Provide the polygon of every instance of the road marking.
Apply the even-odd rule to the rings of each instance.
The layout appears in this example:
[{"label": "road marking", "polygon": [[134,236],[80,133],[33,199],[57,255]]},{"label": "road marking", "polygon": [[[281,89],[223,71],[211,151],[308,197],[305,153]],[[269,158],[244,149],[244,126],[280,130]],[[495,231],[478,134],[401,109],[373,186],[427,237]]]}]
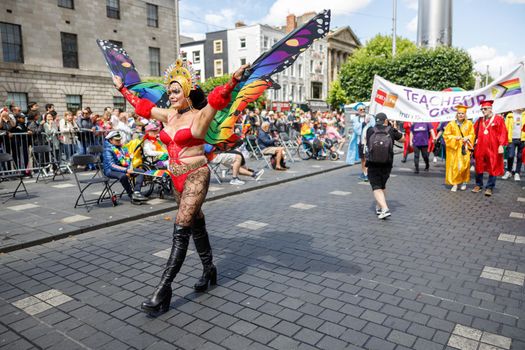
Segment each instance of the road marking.
[{"label": "road marking", "polygon": [[221,190],[224,188],[219,187],[215,187],[211,186],[208,188],[208,191],[212,192]]},{"label": "road marking", "polygon": [[447,345],[462,350],[478,349],[493,350],[497,350],[510,349],[512,339],[507,337],[502,336],[462,325],[456,324],[455,328],[449,340]]},{"label": "road marking", "polygon": [[357,183],[360,185],[369,185],[369,182],[361,181]]},{"label": "road marking", "polygon": [[21,211],[29,209],[31,209],[39,207],[39,205],[31,204],[33,203],[27,203],[29,204],[25,204],[8,207],[6,208],[8,209],[16,211]]},{"label": "road marking", "polygon": [[66,183],[67,184],[64,184],[54,185],[50,187],[61,189],[64,188],[75,187],[75,185],[74,184],[70,184]]},{"label": "road marking", "polygon": [[525,281],[525,273],[522,273],[493,267],[485,266],[480,276],[480,277],[499,281],[513,284],[522,286]]},{"label": "road marking", "polygon": [[[167,248],[167,249],[162,250],[155,253],[153,255],[161,258],[168,259],[171,252],[171,248]],[[188,249],[186,254],[187,256],[192,254],[195,252],[192,250]]]},{"label": "road marking", "polygon": [[509,216],[509,217],[514,218],[523,219],[525,218],[525,214],[521,213],[513,212],[511,212]]},{"label": "road marking", "polygon": [[237,224],[236,226],[253,230],[255,230],[259,229],[268,225],[267,223],[260,222],[249,220],[242,223]]},{"label": "road marking", "polygon": [[525,244],[525,236],[521,236],[508,234],[503,234],[503,233],[499,235],[498,240],[503,241],[520,244]]},{"label": "road marking", "polygon": [[66,223],[72,223],[86,220],[91,219],[91,217],[80,215],[76,215],[68,217],[67,217],[61,220],[61,222]]},{"label": "road marking", "polygon": [[292,205],[289,207],[293,208],[305,210],[308,210],[313,208],[317,206],[315,205],[308,204],[302,203],[297,203]]},{"label": "road marking", "polygon": [[517,200],[519,202],[525,202],[525,197],[518,197]]},{"label": "road marking", "polygon": [[148,199],[147,204],[152,205],[162,204],[166,202],[167,202],[167,200],[159,198],[154,198],[156,199],[149,200]]},{"label": "road marking", "polygon": [[47,310],[73,300],[72,298],[64,294],[60,291],[55,289],[51,289],[19,300],[12,303],[12,305],[22,310],[28,314],[33,316]]},{"label": "road marking", "polygon": [[330,194],[334,195],[345,196],[351,194],[351,192],[339,191],[338,190],[330,192]]}]

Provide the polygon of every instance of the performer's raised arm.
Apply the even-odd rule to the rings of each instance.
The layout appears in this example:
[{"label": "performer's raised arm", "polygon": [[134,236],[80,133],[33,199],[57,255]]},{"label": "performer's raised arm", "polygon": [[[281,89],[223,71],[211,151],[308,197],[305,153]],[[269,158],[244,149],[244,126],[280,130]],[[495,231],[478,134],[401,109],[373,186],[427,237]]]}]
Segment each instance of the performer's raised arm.
[{"label": "performer's raised arm", "polygon": [[167,117],[169,113],[168,109],[159,108],[152,102],[145,98],[140,98],[135,95],[124,86],[122,80],[119,76],[113,75],[113,82],[116,88],[123,96],[135,109],[136,114],[148,119],[152,118],[160,121],[164,123],[167,122]]}]

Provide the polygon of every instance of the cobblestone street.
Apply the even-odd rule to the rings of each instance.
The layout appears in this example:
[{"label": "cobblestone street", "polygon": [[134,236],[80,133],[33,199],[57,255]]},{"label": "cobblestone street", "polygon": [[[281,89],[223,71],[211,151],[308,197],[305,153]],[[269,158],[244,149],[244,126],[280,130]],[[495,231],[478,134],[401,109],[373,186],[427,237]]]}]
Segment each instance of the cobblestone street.
[{"label": "cobblestone street", "polygon": [[525,191],[519,182],[498,180],[494,196],[490,198],[469,191],[452,193],[443,184],[443,166],[432,166],[430,173],[414,175],[408,165],[395,167],[387,187],[392,216],[383,221],[376,218],[370,185],[357,180],[357,167],[346,168],[204,203],[204,207],[219,275],[218,286],[198,295],[191,288],[201,273],[200,261],[193,247],[173,285],[174,294],[169,312],[153,319],[139,310],[139,305],[153,291],[169,252],[174,213],[163,214],[0,255],[0,348],[5,349],[275,349],[501,349],[525,349],[525,258]]}]

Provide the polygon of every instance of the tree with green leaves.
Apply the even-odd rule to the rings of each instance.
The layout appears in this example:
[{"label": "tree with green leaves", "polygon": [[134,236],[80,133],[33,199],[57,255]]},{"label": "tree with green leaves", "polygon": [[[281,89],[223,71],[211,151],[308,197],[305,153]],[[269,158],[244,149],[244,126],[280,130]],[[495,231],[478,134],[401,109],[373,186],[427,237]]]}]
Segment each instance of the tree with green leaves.
[{"label": "tree with green leaves", "polygon": [[339,80],[336,80],[331,83],[328,93],[327,101],[328,105],[332,108],[332,110],[340,109],[342,104],[343,105],[348,102],[346,96],[345,92],[342,88]]},{"label": "tree with green leaves", "polygon": [[342,67],[340,74],[341,85],[350,102],[369,101],[373,83],[374,75],[378,75],[396,84],[422,89],[439,91],[449,87],[460,87],[468,90],[473,88],[474,83],[472,59],[466,51],[456,48],[442,46],[434,49],[418,48],[407,39],[398,38],[396,56],[392,57],[391,52],[392,42],[391,37],[379,35],[368,42],[366,46],[356,51]]}]

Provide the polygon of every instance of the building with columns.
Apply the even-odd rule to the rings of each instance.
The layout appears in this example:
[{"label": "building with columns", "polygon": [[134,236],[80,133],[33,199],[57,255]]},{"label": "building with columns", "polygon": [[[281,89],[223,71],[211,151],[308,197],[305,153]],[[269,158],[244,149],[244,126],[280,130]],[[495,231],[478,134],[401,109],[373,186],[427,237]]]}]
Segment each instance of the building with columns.
[{"label": "building with columns", "polygon": [[171,0],[93,0],[89,1],[59,0],[1,0],[0,5],[0,32],[2,44],[0,54],[0,100],[2,104],[8,102],[18,104],[25,111],[28,102],[34,101],[40,104],[53,103],[60,114],[67,109],[74,110],[90,106],[94,112],[100,113],[107,106],[125,108],[124,99],[113,87],[108,69],[95,39],[110,40],[122,46],[129,54],[142,77],[162,75],[165,68],[175,60],[178,46],[177,1]]},{"label": "building with columns", "polygon": [[338,75],[342,65],[354,51],[360,47],[361,43],[353,31],[348,25],[331,31],[327,36],[328,50],[328,87],[334,81],[338,79]]}]

